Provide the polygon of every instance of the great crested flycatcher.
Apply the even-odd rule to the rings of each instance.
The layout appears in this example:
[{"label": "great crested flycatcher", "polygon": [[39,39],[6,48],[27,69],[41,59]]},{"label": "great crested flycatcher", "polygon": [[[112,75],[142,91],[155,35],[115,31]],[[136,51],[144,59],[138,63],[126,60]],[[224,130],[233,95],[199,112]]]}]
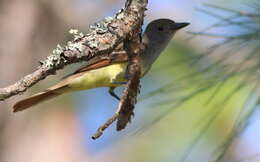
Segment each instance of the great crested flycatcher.
[{"label": "great crested flycatcher", "polygon": [[[31,96],[18,102],[14,106],[14,112],[20,111],[26,109],[43,101],[47,100],[65,93],[82,90],[84,90],[101,87],[109,87],[109,93],[114,97],[120,100],[120,98],[114,93],[114,89],[119,86],[123,86],[126,81],[125,74],[127,66],[128,60],[127,54],[124,52],[119,51],[111,53],[108,57],[103,57],[96,59],[91,60],[83,67],[79,69],[73,73],[67,76],[63,79],[57,84],[51,87],[44,91]],[[144,51],[140,54],[142,77],[148,72],[152,65],[161,53],[166,47],[176,32],[178,30],[190,24],[188,23],[177,23],[169,19],[160,19],[150,22],[142,36],[142,42],[145,47]]]}]

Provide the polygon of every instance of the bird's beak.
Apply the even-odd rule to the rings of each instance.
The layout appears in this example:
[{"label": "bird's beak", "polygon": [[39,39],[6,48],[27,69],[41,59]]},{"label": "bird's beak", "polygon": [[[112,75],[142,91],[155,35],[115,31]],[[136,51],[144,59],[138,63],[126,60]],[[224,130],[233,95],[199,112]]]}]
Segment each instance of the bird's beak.
[{"label": "bird's beak", "polygon": [[173,27],[172,26],[172,30],[178,30],[185,27],[189,25],[190,23],[185,22],[183,23],[175,23]]}]

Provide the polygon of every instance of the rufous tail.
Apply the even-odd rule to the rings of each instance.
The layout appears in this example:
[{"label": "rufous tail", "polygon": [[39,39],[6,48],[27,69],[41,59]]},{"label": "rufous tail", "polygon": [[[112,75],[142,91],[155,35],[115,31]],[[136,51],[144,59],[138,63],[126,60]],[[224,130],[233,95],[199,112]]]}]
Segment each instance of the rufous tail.
[{"label": "rufous tail", "polygon": [[27,98],[19,101],[13,106],[13,111],[16,112],[24,110],[44,101],[48,100],[57,96],[61,95],[61,93],[59,93],[55,90],[46,90],[46,91],[38,93]]}]

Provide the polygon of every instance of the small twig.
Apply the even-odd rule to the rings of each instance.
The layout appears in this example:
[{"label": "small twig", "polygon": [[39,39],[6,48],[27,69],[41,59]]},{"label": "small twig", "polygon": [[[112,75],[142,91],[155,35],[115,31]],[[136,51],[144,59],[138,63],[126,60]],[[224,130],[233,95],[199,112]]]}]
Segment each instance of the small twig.
[{"label": "small twig", "polygon": [[106,121],[103,125],[99,127],[97,131],[92,137],[93,140],[95,140],[101,136],[102,136],[103,132],[116,120],[117,120],[119,114],[116,112],[113,116]]}]

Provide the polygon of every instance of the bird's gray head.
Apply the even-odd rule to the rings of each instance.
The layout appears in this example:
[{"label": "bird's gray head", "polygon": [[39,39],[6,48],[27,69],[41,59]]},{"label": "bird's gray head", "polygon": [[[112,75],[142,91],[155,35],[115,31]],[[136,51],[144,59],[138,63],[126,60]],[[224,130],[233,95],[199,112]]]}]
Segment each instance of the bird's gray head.
[{"label": "bird's gray head", "polygon": [[143,35],[142,40],[144,44],[146,47],[144,51],[141,55],[141,59],[143,67],[144,70],[147,71],[158,57],[160,54],[166,47],[176,32],[177,31],[182,28],[186,27],[190,23],[177,23],[172,20],[168,19],[158,19],[149,23]]},{"label": "bird's gray head", "polygon": [[149,23],[145,30],[144,34],[150,42],[151,41],[169,41],[179,29],[186,27],[190,23],[177,23],[172,20],[168,19],[158,19]]}]

